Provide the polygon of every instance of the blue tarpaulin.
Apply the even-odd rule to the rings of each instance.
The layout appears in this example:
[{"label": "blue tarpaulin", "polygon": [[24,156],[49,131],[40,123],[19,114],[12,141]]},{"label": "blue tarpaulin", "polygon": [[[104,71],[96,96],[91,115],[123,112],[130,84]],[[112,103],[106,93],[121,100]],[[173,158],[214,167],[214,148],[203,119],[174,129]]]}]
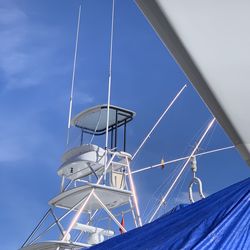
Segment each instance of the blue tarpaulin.
[{"label": "blue tarpaulin", "polygon": [[152,249],[156,250],[161,249],[174,249],[178,250],[183,249],[217,249],[230,249],[245,250],[250,249],[250,177],[248,179],[233,185],[208,197],[193,204],[184,207],[172,213],[166,214],[153,222],[142,227],[130,231],[122,235],[113,238],[91,248],[91,250],[100,250],[117,249],[121,250],[138,249]]}]

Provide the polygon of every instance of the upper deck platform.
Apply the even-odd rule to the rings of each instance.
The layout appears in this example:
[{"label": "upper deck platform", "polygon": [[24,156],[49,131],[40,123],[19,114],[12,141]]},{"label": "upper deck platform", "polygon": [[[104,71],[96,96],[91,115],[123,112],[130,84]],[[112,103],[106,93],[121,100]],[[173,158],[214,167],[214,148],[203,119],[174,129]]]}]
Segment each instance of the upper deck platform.
[{"label": "upper deck platform", "polygon": [[[88,109],[81,112],[74,117],[71,122],[71,125],[79,128],[83,129],[85,133],[95,134],[96,135],[100,135],[105,134],[106,130],[107,118],[107,111],[108,109],[107,104],[102,104],[104,105],[99,105]],[[110,105],[109,122],[109,131],[113,129],[117,128],[131,121],[135,115],[135,112],[116,106]]]}]

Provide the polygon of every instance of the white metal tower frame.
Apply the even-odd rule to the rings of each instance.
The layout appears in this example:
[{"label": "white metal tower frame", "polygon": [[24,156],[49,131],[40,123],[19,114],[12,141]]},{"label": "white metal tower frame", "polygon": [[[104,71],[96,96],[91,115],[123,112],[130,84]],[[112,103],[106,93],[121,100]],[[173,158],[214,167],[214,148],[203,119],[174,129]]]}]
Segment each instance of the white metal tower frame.
[{"label": "white metal tower frame", "polygon": [[[71,231],[75,229],[77,224],[84,225],[80,223],[80,217],[83,212],[85,208],[92,199],[96,200],[100,206],[107,214],[110,218],[123,232],[127,231],[125,227],[121,224],[111,210],[107,206],[100,195],[98,195],[96,191],[96,187],[104,188],[109,186],[101,184],[105,175],[103,173],[94,184],[79,179],[79,183],[88,184],[93,184],[93,187],[90,193],[85,197],[79,201],[67,211],[59,218],[56,215],[54,210],[55,206],[51,206],[37,226],[25,242],[22,247],[22,249],[32,249],[31,246],[35,244],[40,238],[51,230],[55,226],[57,226],[60,232],[61,236],[61,240],[55,241],[59,244],[65,243],[74,244],[78,247],[79,243],[82,247],[88,247],[92,245],[78,241],[81,236],[84,232],[81,230],[74,241],[69,241]],[[116,167],[124,168],[124,177],[128,179],[128,184],[125,179],[126,187],[131,192],[131,196],[129,198],[129,202],[130,210],[133,216],[135,227],[142,226],[142,224],[136,193],[134,182],[131,172],[130,167],[131,155],[125,152],[121,152],[108,150],[109,160],[107,164],[107,173],[111,173],[112,168]],[[54,222],[39,234],[35,235],[43,223],[50,214],[54,218]],[[73,213],[77,208],[77,211],[74,216],[66,230],[60,222],[68,215]],[[88,219],[85,225],[89,225],[93,221],[96,214],[98,210],[94,210],[92,214]],[[66,191],[66,189],[63,189],[62,193]],[[68,188],[68,184],[66,188]]]}]

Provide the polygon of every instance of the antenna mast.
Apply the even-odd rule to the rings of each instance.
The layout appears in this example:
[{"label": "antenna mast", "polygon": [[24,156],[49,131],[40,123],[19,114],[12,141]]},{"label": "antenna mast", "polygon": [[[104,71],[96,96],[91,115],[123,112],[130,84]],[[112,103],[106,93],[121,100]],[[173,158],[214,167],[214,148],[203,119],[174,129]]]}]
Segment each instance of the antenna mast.
[{"label": "antenna mast", "polygon": [[109,65],[109,72],[108,91],[108,96],[107,109],[107,113],[106,130],[106,134],[105,147],[106,153],[105,160],[104,179],[105,181],[106,179],[107,161],[107,157],[108,139],[109,122],[110,106],[110,98],[111,92],[112,74],[112,66],[113,48],[113,42],[114,24],[114,20],[115,4],[115,0],[113,0],[112,7],[112,14],[111,27],[110,42],[110,46]]},{"label": "antenna mast", "polygon": [[69,142],[69,134],[71,123],[72,106],[73,102],[73,97],[74,87],[75,77],[76,63],[78,47],[79,33],[80,26],[81,12],[81,6],[80,4],[78,15],[78,20],[77,29],[75,45],[74,59],[72,75],[71,88],[70,100],[69,107],[68,123],[67,140],[67,146]]}]

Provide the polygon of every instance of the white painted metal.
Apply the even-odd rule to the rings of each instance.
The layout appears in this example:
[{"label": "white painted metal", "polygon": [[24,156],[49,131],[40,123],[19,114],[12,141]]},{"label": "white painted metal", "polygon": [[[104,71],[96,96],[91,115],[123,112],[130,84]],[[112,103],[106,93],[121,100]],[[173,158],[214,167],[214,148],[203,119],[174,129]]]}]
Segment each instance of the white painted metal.
[{"label": "white painted metal", "polygon": [[102,148],[92,144],[85,144],[78,147],[72,149],[67,152],[63,155],[62,160],[63,164],[60,167],[57,172],[59,176],[64,176],[68,179],[74,180],[80,178],[87,176],[91,174],[92,174],[92,169],[98,172],[96,173],[102,174],[104,166],[104,160],[105,150]]},{"label": "white painted metal", "polygon": [[[93,218],[95,217],[98,211],[99,210],[95,210],[89,218],[87,223],[85,224],[88,225],[91,223],[92,223]],[[81,231],[76,238],[76,241],[78,241],[84,232],[85,231]]]},{"label": "white painted metal", "polygon": [[[49,204],[54,206],[63,208],[70,209],[81,200],[85,197],[87,198],[90,193],[95,189],[96,194],[100,197],[105,205],[110,209],[112,209],[125,204],[129,203],[129,199],[131,192],[127,190],[123,190],[103,185],[90,184],[86,184],[86,185],[74,188],[61,193],[50,201]],[[101,208],[98,202],[94,199],[90,199],[86,205],[84,211],[86,212],[90,210],[100,209]],[[75,208],[77,211],[81,205],[80,205]]]},{"label": "white painted metal", "polygon": [[[107,104],[102,104],[104,105],[99,105],[88,109],[81,112],[74,117],[71,121],[71,125],[87,129],[94,131],[105,131],[106,127],[107,115]],[[119,108],[118,119],[118,126],[125,121],[126,117],[131,114],[132,118],[135,116],[135,112],[122,108],[112,105],[110,105],[109,126],[114,126],[116,122],[116,111],[115,109]],[[99,124],[97,129],[96,130],[96,125],[99,120]]]},{"label": "white painted metal", "polygon": [[203,0],[205,1],[193,0],[186,1],[180,0],[135,0],[160,37],[187,75],[203,99],[232,140],[234,144],[241,153],[244,159],[250,164],[250,129],[249,131],[250,118],[248,111],[250,104],[250,86],[249,82],[250,76],[250,36],[249,32],[250,14],[250,1],[246,0]]},{"label": "white painted metal", "polygon": [[[98,186],[107,188],[107,186],[99,185],[103,178],[103,174],[98,180],[96,184],[95,185],[89,184],[94,187],[95,186],[95,188],[91,188],[90,192],[84,196],[85,201],[81,203],[76,214],[73,218],[64,236],[63,240],[65,240],[67,236],[71,231],[76,223],[77,223],[80,217],[82,212],[86,210],[86,208],[88,205],[88,203],[93,204],[93,196],[94,196],[96,200],[103,209],[109,214],[112,219],[120,228],[124,229],[120,224],[115,217],[109,210],[110,209],[107,205],[107,204],[103,203],[97,195],[97,193],[95,194],[96,191]],[[126,153],[122,152],[111,152],[111,157],[107,165],[107,170],[114,163],[114,159],[117,157],[125,157],[127,161],[129,168],[129,163],[128,156]],[[112,189],[123,194],[124,194],[125,189],[124,191],[115,189],[110,187],[107,189]],[[138,206],[135,211],[136,215],[136,217],[140,219],[140,215],[138,212]],[[131,193],[132,192],[128,191],[126,192],[130,192],[130,195],[128,195],[128,201],[125,202],[130,202],[131,194]],[[107,196],[103,197],[103,192],[101,192],[101,198],[107,199]],[[134,192],[132,191],[133,196],[136,197]],[[135,208],[131,207],[132,211]],[[113,208],[114,204],[112,204]],[[77,207],[78,205],[74,206]],[[126,232],[126,230],[123,231]]]},{"label": "white painted metal", "polygon": [[117,226],[123,230],[123,232],[127,232],[127,231],[124,227],[124,226],[120,224],[120,223],[116,218],[109,210],[108,208],[102,201],[94,191],[93,195],[95,198],[99,203],[102,207],[108,214],[117,225]]},{"label": "white painted metal", "polygon": [[128,166],[128,174],[130,185],[130,187],[132,191],[133,196],[132,197],[134,204],[136,212],[136,219],[138,220],[137,225],[142,226],[142,222],[140,214],[140,212],[136,190],[134,183],[133,176],[132,176],[130,167],[129,160],[130,159],[126,158]]},{"label": "white painted metal", "polygon": [[72,75],[71,89],[70,98],[69,112],[68,119],[68,123],[67,140],[67,145],[69,142],[69,134],[71,118],[72,114],[73,96],[74,89],[75,77],[76,62],[77,56],[78,45],[79,35],[80,24],[81,16],[81,6],[80,4],[78,16],[77,30],[76,37],[75,48],[74,59]]},{"label": "white painted metal", "polygon": [[76,223],[73,228],[74,229],[87,232],[90,233],[98,233],[104,235],[102,236],[112,237],[114,235],[114,231],[101,228],[88,225],[80,223]]},{"label": "white painted metal", "polygon": [[[83,154],[94,151],[97,156],[97,157],[90,158],[89,162],[90,161],[95,162],[99,160],[103,157],[105,150],[102,148],[96,145],[92,144],[84,144],[82,145],[74,148],[70,150],[63,154],[62,159],[62,163],[64,163],[72,159],[73,158],[77,157],[82,154]],[[89,158],[85,159],[88,160],[88,159]]]},{"label": "white painted metal", "polygon": [[[105,237],[111,237],[114,233],[109,230],[105,230],[88,225],[95,215],[97,210],[104,209],[112,220],[126,233],[126,230],[112,213],[110,210],[124,205],[128,205],[131,207],[128,211],[132,212],[134,220],[136,226],[142,226],[139,208],[133,180],[131,175],[130,166],[131,155],[125,152],[122,152],[107,150],[109,156],[109,160],[107,164],[107,173],[109,173],[109,178],[113,181],[114,187],[99,184],[103,181],[103,175],[100,176],[95,184],[89,182],[85,180],[81,179],[73,181],[76,185],[80,184],[83,186],[74,187],[70,186],[69,189],[63,187],[60,194],[54,198],[49,203],[52,208],[56,207],[70,210],[59,218],[51,211],[55,221],[44,230],[37,235],[32,235],[25,244],[25,247],[29,246],[29,249],[71,249],[70,236],[72,234],[72,230],[76,229],[81,230],[75,239],[79,240],[84,230],[89,232],[95,230],[88,238],[87,241],[87,245],[97,244],[103,241]],[[95,152],[95,156],[89,156],[83,160],[87,161],[96,160],[96,151],[100,152],[100,148],[94,145],[83,145],[64,154],[63,158],[63,162],[68,164],[72,160],[80,157],[91,152]],[[43,243],[37,243],[46,233],[56,225],[58,225],[62,235],[59,242],[66,244],[67,240],[69,248],[63,248],[65,245],[57,245],[53,241],[50,245],[47,241],[43,247]],[[70,224],[65,232],[61,223],[62,219],[74,211],[77,211],[70,223]],[[85,226],[79,222],[82,212],[90,213],[89,221],[85,222]],[[61,186],[64,186],[64,179],[70,176],[63,175]],[[129,184],[128,186],[125,177],[129,175]],[[119,176],[123,176],[114,180],[114,176]],[[101,149],[103,154],[105,149]],[[69,183],[73,183],[71,179]],[[72,248],[74,249],[75,244]]]},{"label": "white painted metal", "polygon": [[[62,240],[64,241],[67,237],[68,233],[69,235],[75,224],[76,224],[80,217],[82,212],[83,212],[86,205],[91,198],[94,192],[94,189],[92,189],[92,190],[88,196],[87,196],[85,200],[81,205],[78,210],[76,214],[71,221],[69,226]],[[99,182],[102,178],[101,178],[97,181]]]},{"label": "white painted metal", "polygon": [[88,225],[80,223],[76,223],[73,228],[73,229],[78,230],[89,233],[87,241],[87,243],[93,245],[98,244],[104,241],[104,236],[109,237],[115,236],[114,235],[114,231],[110,230],[107,230],[100,228]]},{"label": "white painted metal", "polygon": [[[68,215],[73,211],[84,201],[85,197],[76,204],[68,211],[63,215],[59,218],[58,219],[58,220],[54,222],[49,226],[35,238],[30,241],[29,244],[33,244],[35,242],[51,229],[56,225]],[[26,243],[32,238],[30,238],[24,243]],[[64,240],[68,237],[66,236]],[[50,212],[50,211],[51,210],[47,211]],[[66,233],[65,235],[67,235]],[[85,201],[86,203],[86,200]]]},{"label": "white painted metal", "polygon": [[196,176],[197,168],[197,162],[195,154],[191,159],[190,161],[191,165],[191,168],[193,176],[192,180],[189,186],[189,199],[191,203],[193,203],[195,202],[193,196],[193,191],[192,189],[194,184],[198,185],[198,188],[199,194],[201,198],[205,198],[205,196],[203,192],[202,181]]},{"label": "white painted metal", "polygon": [[21,250],[57,250],[58,248],[61,250],[79,250],[83,248],[89,247],[92,245],[76,242],[71,242],[53,241],[47,241],[45,242],[41,242],[26,246],[20,249]]},{"label": "white painted metal", "polygon": [[197,184],[198,185],[198,189],[200,198],[205,198],[205,195],[203,193],[203,188],[201,180],[197,177],[194,177],[192,180],[192,181],[189,186],[189,199],[191,203],[194,203],[195,202],[193,196],[193,191],[192,189],[194,184]]},{"label": "white painted metal", "polygon": [[109,71],[108,90],[108,96],[107,109],[106,128],[105,148],[106,152],[105,157],[105,162],[104,177],[104,181],[106,181],[106,176],[108,157],[108,151],[107,153],[108,147],[108,141],[109,135],[108,137],[109,129],[109,124],[110,118],[109,120],[110,112],[110,104],[111,92],[112,74],[112,63],[113,47],[113,43],[114,25],[114,21],[115,5],[115,1],[113,0],[112,5],[112,15],[111,26],[110,43],[110,47],[109,66]]}]

